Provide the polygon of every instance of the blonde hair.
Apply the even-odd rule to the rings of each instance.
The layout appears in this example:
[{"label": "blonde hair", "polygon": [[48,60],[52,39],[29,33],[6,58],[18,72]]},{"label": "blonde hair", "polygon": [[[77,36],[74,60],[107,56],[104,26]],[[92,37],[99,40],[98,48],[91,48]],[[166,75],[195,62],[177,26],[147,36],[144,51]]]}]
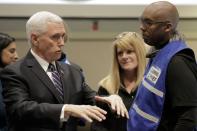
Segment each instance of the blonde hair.
[{"label": "blonde hair", "polygon": [[146,53],[145,44],[143,40],[140,35],[135,32],[121,32],[116,38],[115,36],[115,40],[113,43],[113,56],[111,69],[108,75],[103,79],[99,82],[99,86],[101,86],[107,90],[110,94],[117,94],[119,90],[121,82],[120,73],[120,67],[117,58],[117,48],[124,49],[129,49],[133,48],[135,51],[137,57],[138,63],[137,71],[136,76],[136,87],[138,86],[141,81],[142,80],[146,64],[146,60],[145,57]]}]

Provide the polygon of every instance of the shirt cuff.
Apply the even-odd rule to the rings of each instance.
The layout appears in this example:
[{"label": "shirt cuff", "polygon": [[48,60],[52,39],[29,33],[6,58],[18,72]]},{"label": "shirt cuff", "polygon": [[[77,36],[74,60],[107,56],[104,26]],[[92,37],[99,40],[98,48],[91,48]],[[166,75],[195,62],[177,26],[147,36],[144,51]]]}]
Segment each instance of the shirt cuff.
[{"label": "shirt cuff", "polygon": [[63,105],[60,116],[60,122],[67,122],[69,118],[69,116],[68,114],[65,118],[64,108],[65,110],[66,105]]}]

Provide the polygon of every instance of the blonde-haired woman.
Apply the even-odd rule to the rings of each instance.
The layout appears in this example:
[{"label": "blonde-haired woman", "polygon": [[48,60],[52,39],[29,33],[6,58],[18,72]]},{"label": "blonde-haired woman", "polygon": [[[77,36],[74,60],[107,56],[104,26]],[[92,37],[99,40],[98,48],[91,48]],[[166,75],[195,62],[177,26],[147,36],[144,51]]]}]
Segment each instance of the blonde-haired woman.
[{"label": "blonde-haired woman", "polygon": [[[145,46],[144,42],[140,35],[135,32],[122,32],[116,37],[114,42],[113,43],[113,52],[112,65],[111,70],[107,76],[99,82],[99,84],[98,95],[105,96],[105,95],[118,94],[122,99],[128,111],[129,109],[135,96],[137,88],[142,79],[144,72],[146,63],[145,56],[146,53]],[[124,118],[119,116],[110,109],[108,105],[101,103],[97,103],[97,105],[104,109],[108,111],[107,116],[105,121],[101,122],[96,122],[95,120],[91,126],[91,130],[94,131],[126,131],[127,118],[126,117]]]}]

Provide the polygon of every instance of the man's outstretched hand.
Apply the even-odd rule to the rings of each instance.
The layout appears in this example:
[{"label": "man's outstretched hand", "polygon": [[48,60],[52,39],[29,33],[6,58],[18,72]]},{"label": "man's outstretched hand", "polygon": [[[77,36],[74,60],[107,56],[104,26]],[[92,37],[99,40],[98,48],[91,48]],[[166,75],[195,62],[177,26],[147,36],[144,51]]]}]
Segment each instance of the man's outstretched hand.
[{"label": "man's outstretched hand", "polygon": [[101,96],[95,96],[96,101],[98,101],[106,103],[109,105],[110,105],[110,106],[112,110],[117,112],[117,114],[122,116],[123,117],[129,118],[128,112],[120,96],[116,95],[112,95],[108,96],[103,96],[105,97]]},{"label": "man's outstretched hand", "polygon": [[86,105],[78,105],[66,104],[64,110],[65,117],[68,116],[72,116],[85,119],[86,121],[91,122],[94,120],[92,119],[99,121],[105,120],[106,119],[105,114],[106,116],[107,112],[100,108],[96,106]]}]

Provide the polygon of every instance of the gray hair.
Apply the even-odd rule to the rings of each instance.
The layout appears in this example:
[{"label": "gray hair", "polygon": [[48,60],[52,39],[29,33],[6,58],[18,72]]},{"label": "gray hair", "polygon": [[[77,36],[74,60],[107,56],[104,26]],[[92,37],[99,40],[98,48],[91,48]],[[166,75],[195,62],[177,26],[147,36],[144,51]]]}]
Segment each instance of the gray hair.
[{"label": "gray hair", "polygon": [[29,43],[31,44],[31,35],[33,32],[39,34],[41,34],[45,32],[47,27],[47,23],[49,22],[58,23],[63,23],[65,24],[62,18],[59,16],[53,13],[46,11],[42,11],[38,12],[32,15],[29,19],[26,24],[26,32],[27,38]]}]

